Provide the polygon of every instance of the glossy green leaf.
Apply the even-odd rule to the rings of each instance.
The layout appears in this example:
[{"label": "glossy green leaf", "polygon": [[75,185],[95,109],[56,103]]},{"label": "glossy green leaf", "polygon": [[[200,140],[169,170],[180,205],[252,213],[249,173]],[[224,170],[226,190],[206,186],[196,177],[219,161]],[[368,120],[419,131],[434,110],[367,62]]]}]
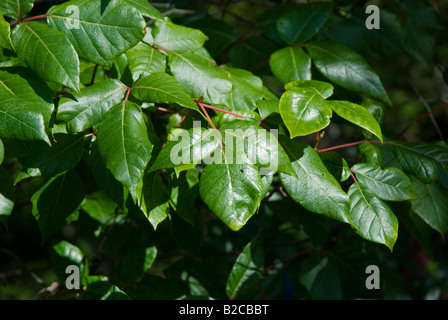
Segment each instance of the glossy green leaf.
[{"label": "glossy green leaf", "polygon": [[284,93],[281,98],[279,110],[282,118],[289,131],[291,138],[299,136],[304,136],[326,128],[330,123],[330,119],[332,116],[332,110],[316,89],[309,87],[294,87]]},{"label": "glossy green leaf", "polygon": [[72,170],[80,161],[83,150],[84,137],[81,135],[71,135],[59,133],[54,135],[51,147],[44,144],[36,144],[31,147],[29,156],[24,160],[23,164],[24,168],[22,170],[27,176],[42,176],[51,177],[64,171]]},{"label": "glossy green leaf", "polygon": [[448,147],[432,143],[427,143],[423,142],[419,143],[405,143],[398,141],[388,142],[392,146],[393,152],[396,158],[406,171],[410,172],[423,182],[426,183],[430,183],[436,181],[439,176],[439,164],[446,171],[448,171]]},{"label": "glossy green leaf", "polygon": [[416,214],[431,227],[439,232],[443,236],[448,230],[448,191],[437,182],[426,184],[414,177],[410,178],[418,194],[418,198],[411,201],[411,210]]},{"label": "glossy green leaf", "polygon": [[14,19],[19,20],[19,18],[23,18],[30,12],[33,7],[34,3],[34,0],[3,0],[0,4],[0,11],[6,16],[10,17]]},{"label": "glossy green leaf", "polygon": [[82,206],[82,210],[86,212],[89,216],[96,220],[101,224],[106,225],[110,225],[116,222],[117,218],[115,213],[118,206],[105,192],[101,191],[97,191],[87,195],[84,202]]},{"label": "glossy green leaf", "polygon": [[318,154],[325,166],[331,174],[337,181],[342,182],[346,181],[350,176],[350,171],[349,166],[347,162],[339,153],[332,151],[322,152]]},{"label": "glossy green leaf", "polygon": [[311,80],[311,58],[304,52],[302,48],[294,47],[287,47],[274,52],[271,56],[269,61],[270,67],[272,72],[279,81],[284,85],[291,81],[298,80]]},{"label": "glossy green leaf", "polygon": [[232,300],[239,299],[249,299],[253,297],[258,290],[264,266],[264,262],[265,258],[260,235],[259,233],[252,241],[247,244],[236,260],[227,280],[226,289],[227,296]]},{"label": "glossy green leaf", "polygon": [[137,81],[132,88],[132,94],[138,99],[145,102],[162,103],[176,103],[182,106],[192,109],[197,110],[198,108],[190,96],[186,93],[184,89],[174,77],[165,73],[151,73],[151,74]]},{"label": "glossy green leaf", "polygon": [[230,93],[232,89],[232,83],[225,72],[220,68],[216,66],[214,62],[208,57],[201,55],[197,52],[189,52],[181,53],[171,52],[169,55],[169,67],[173,75],[192,98],[197,98],[204,97],[203,102],[208,103],[223,104],[228,105]]},{"label": "glossy green leaf", "polygon": [[230,107],[234,110],[254,110],[256,107],[256,102],[263,97],[263,83],[261,79],[250,72],[242,69],[227,67],[229,66],[222,66],[222,68],[227,74],[232,84],[232,90],[230,93],[229,103]]},{"label": "glossy green leaf", "polygon": [[350,216],[352,225],[357,229],[356,232],[362,237],[368,240],[385,245],[392,251],[398,235],[398,221],[396,217],[387,205],[364,187],[354,182],[347,192],[350,198]]},{"label": "glossy green leaf", "polygon": [[42,23],[32,21],[21,23],[13,29],[11,38],[16,51],[19,58],[23,61],[42,79],[64,85],[76,91],[79,91],[79,59],[74,47],[64,34]]},{"label": "glossy green leaf", "polygon": [[8,139],[31,140],[42,140],[50,144],[50,142],[46,132],[49,125],[51,113],[53,109],[52,105],[48,103],[36,94],[34,90],[26,80],[18,75],[10,73],[4,71],[0,71],[0,93],[2,97],[2,102],[0,106],[0,137]]},{"label": "glossy green leaf", "polygon": [[157,20],[163,21],[163,15],[146,0],[125,0],[125,2],[137,9],[144,17],[146,17]]},{"label": "glossy green leaf", "polygon": [[138,190],[139,198],[139,206],[155,230],[157,229],[158,224],[167,218],[169,210],[169,203],[170,195],[168,190],[163,183],[159,174],[155,173],[148,173],[150,174],[145,174]]},{"label": "glossy green leaf", "polygon": [[165,72],[166,68],[166,56],[159,52],[159,51],[144,43],[140,42],[135,46],[127,51],[126,52],[126,56],[129,64],[129,68],[132,74],[132,80],[137,81],[140,77],[144,77],[154,72]]},{"label": "glossy green leaf", "polygon": [[84,88],[79,92],[60,98],[57,115],[57,120],[66,123],[67,131],[71,133],[81,132],[96,125],[101,121],[108,110],[123,100],[126,92],[126,86],[118,80],[112,79],[96,82],[94,85]]},{"label": "glossy green leaf", "polygon": [[349,198],[343,190],[338,182],[330,173],[322,162],[315,150],[296,140],[288,140],[284,136],[280,140],[283,147],[290,157],[293,167],[297,175],[298,179],[292,176],[281,173],[279,174],[282,184],[289,195],[296,201],[309,211],[318,213],[346,223],[350,223],[349,204]]},{"label": "glossy green leaf", "polygon": [[[60,282],[65,284],[66,279],[70,274],[66,273],[66,268],[71,265],[77,266],[79,269],[79,273],[81,277],[84,273],[85,266],[83,262],[84,258],[83,252],[76,246],[65,240],[62,240],[51,246],[49,254],[52,265],[57,276]],[[83,279],[78,279],[81,281]]]},{"label": "glossy green leaf", "polygon": [[377,122],[381,125],[383,124],[386,112],[386,108],[384,104],[382,102],[368,98],[367,98],[362,101],[361,106],[362,106],[375,118]]},{"label": "glossy green leaf", "polygon": [[369,95],[378,98],[390,106],[391,102],[383,86],[379,77],[363,57],[351,49],[341,44],[330,41],[320,41],[306,44],[306,48],[316,67],[325,77],[344,88],[355,91],[361,92]]},{"label": "glossy green leaf", "polygon": [[4,168],[0,166],[0,182],[1,180],[0,187],[0,222],[7,226],[8,220],[11,214],[14,207],[15,193],[12,175]]},{"label": "glossy green leaf", "polygon": [[381,166],[382,160],[382,155],[380,150],[375,144],[367,142],[364,142],[358,146],[359,156],[365,162],[372,165],[376,165]]},{"label": "glossy green leaf", "polygon": [[50,144],[49,138],[46,133],[46,129],[48,125],[49,117],[45,114],[43,114],[42,106],[34,102],[14,98],[8,99],[10,100],[5,101],[0,104],[0,113],[2,116],[0,119],[0,137],[8,139],[29,140],[42,140]]},{"label": "glossy green leaf", "polygon": [[351,168],[351,171],[355,173],[356,177],[361,185],[365,186],[372,194],[381,199],[389,201],[402,201],[414,199],[418,196],[415,189],[407,176],[398,168],[391,167],[383,169],[379,166],[365,163],[358,163]]},{"label": "glossy green leaf", "polygon": [[84,186],[82,181],[78,174],[74,171],[70,171],[51,178],[33,194],[31,198],[32,206],[32,214],[36,219],[44,241],[63,227],[73,218],[69,217],[78,210],[84,198]]},{"label": "glossy green leaf", "polygon": [[328,98],[333,94],[334,88],[330,83],[320,81],[316,80],[296,80],[290,82],[285,85],[285,90],[293,90],[293,88],[298,87],[309,87],[313,88],[319,92],[323,99],[327,99]]},{"label": "glossy green leaf", "polygon": [[151,171],[162,169],[172,168],[180,165],[195,164],[211,155],[213,151],[217,149],[221,136],[218,131],[211,129],[206,129],[202,127],[199,127],[188,130],[180,129],[175,130],[170,134],[170,138],[163,149],[161,150],[151,168]]},{"label": "glossy green leaf", "polygon": [[225,148],[225,157],[230,162],[239,164],[248,163],[255,165],[259,167],[267,168],[275,172],[278,171],[294,176],[296,175],[287,155],[275,136],[270,132],[260,127],[257,123],[241,120],[236,120],[226,123],[220,127],[221,131],[223,144]]},{"label": "glossy green leaf", "polygon": [[279,113],[279,101],[277,100],[260,100],[256,103],[259,114],[262,118],[266,117],[274,113]]},{"label": "glossy green leaf", "polygon": [[[106,4],[101,0],[71,0],[59,5],[53,6],[48,12],[47,20],[49,25],[66,35],[80,56],[99,65],[106,66],[111,66],[114,59],[133,47],[144,37],[146,24],[140,12],[125,2],[120,0],[111,0]],[[79,13],[79,17],[72,16],[72,11],[68,7],[73,5],[78,7]]]},{"label": "glossy green leaf", "polygon": [[368,131],[373,134],[379,138],[381,142],[383,141],[381,129],[378,123],[372,115],[363,107],[357,104],[346,101],[339,101],[331,100],[333,101],[328,101],[327,105],[336,113],[341,117],[354,124]]},{"label": "glossy green leaf", "polygon": [[317,2],[298,5],[292,8],[292,10],[282,15],[277,22],[277,30],[281,38],[289,45],[303,43],[311,39],[324,25],[332,13],[333,4],[330,2]]},{"label": "glossy green leaf", "polygon": [[6,21],[5,20],[2,13],[0,8],[0,48],[10,49],[11,51],[12,47],[12,42],[10,34],[10,24]]},{"label": "glossy green leaf", "polygon": [[206,166],[201,175],[199,186],[200,196],[210,209],[232,230],[237,231],[243,227],[254,213],[257,211],[261,201],[261,197],[263,190],[263,185],[258,171],[254,166],[246,164],[211,164]]},{"label": "glossy green leaf", "polygon": [[141,109],[135,104],[131,102],[117,104],[108,111],[99,125],[97,136],[99,149],[100,153],[104,160],[107,167],[117,180],[123,184],[129,191],[135,202],[137,198],[137,188],[139,184],[150,158],[153,146],[148,137],[146,125],[144,121]]},{"label": "glossy green leaf", "polygon": [[171,22],[167,17],[165,22],[156,21],[152,30],[152,34],[154,38],[154,42],[157,46],[168,50],[172,50],[180,52],[185,51],[195,51],[203,46],[204,42],[208,39],[200,30],[175,24]]}]

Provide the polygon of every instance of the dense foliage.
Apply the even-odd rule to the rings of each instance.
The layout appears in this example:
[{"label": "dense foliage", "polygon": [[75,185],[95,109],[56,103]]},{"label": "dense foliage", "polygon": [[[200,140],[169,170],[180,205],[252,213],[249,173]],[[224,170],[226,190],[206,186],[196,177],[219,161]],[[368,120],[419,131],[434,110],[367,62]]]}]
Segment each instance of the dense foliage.
[{"label": "dense foliage", "polygon": [[[0,299],[172,299],[193,298],[216,299],[262,299],[445,298],[448,287],[446,234],[448,227],[447,71],[447,4],[416,0],[370,1],[380,7],[379,29],[366,29],[366,1],[174,1],[150,4],[147,0],[74,0],[66,1],[5,0],[0,5]],[[376,264],[381,272],[381,289],[366,289],[366,267]],[[80,290],[66,288],[67,265],[80,267]]]}]

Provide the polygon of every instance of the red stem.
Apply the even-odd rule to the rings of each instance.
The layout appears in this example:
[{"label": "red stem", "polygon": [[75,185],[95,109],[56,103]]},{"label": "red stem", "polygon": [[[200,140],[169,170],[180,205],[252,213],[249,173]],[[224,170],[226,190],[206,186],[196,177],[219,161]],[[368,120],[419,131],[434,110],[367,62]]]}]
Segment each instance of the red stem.
[{"label": "red stem", "polygon": [[206,117],[210,123],[213,128],[213,129],[217,130],[217,129],[209,116],[203,105],[204,104],[199,103],[198,104],[204,113]]},{"label": "red stem", "polygon": [[127,102],[131,91],[131,87],[127,87],[126,89],[127,91],[124,102],[124,108]]},{"label": "red stem", "polygon": [[[197,103],[204,113],[206,117],[210,123],[213,129],[218,130],[215,126],[211,119],[202,103],[197,102]],[[219,142],[222,150],[224,153],[224,149],[221,138],[220,140],[219,138]]]},{"label": "red stem", "polygon": [[13,28],[17,25],[23,22],[28,21],[44,18],[46,18],[52,15],[44,14],[46,15],[40,15],[32,17],[27,18],[22,20],[20,20],[15,23],[11,25],[11,28]]},{"label": "red stem", "polygon": [[[334,150],[344,148],[361,144],[364,142],[374,143],[378,144],[382,143],[380,141],[368,140],[361,140],[363,141],[359,141],[351,143],[340,145],[323,149],[319,149],[315,148],[315,151],[320,153],[321,152],[325,152]],[[388,144],[388,142],[383,142],[383,144]]]},{"label": "red stem", "polygon": [[196,102],[196,103],[198,106],[207,108],[211,109],[225,113],[230,114],[234,116],[236,116],[240,118],[245,118],[245,116],[234,113],[223,109],[211,106],[200,102]]},{"label": "red stem", "polygon": [[359,183],[351,170],[350,171],[351,176],[355,183],[359,184]]},{"label": "red stem", "polygon": [[155,49],[164,51],[168,52],[172,52],[172,50],[166,49],[159,47],[155,44],[154,44],[151,46]]}]

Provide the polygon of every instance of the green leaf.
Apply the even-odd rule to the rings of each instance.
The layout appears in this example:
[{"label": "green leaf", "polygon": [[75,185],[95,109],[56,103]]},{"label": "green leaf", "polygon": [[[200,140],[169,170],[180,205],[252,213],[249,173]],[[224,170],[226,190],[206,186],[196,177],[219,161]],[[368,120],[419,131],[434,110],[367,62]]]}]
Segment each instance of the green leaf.
[{"label": "green leaf", "polygon": [[349,199],[346,193],[342,189],[340,185],[334,177],[330,173],[322,162],[317,153],[313,148],[302,143],[297,140],[292,140],[282,137],[280,141],[290,158],[298,179],[292,176],[281,173],[279,174],[281,182],[287,192],[296,202],[300,203],[303,207],[312,212],[319,213],[342,222],[349,223],[350,219],[349,208]]},{"label": "green leaf", "polygon": [[350,198],[350,216],[352,225],[357,229],[356,232],[362,237],[368,240],[386,245],[392,252],[392,250],[398,235],[398,220],[388,206],[381,200],[364,187],[354,182],[348,190],[348,194]]},{"label": "green leaf", "polygon": [[72,220],[71,215],[78,210],[84,198],[84,186],[82,181],[78,174],[74,171],[69,171],[50,179],[33,194],[31,198],[32,206],[32,214],[36,219],[42,235],[42,242],[46,241],[51,236]]},{"label": "green leaf", "polygon": [[167,218],[169,210],[169,205],[170,193],[163,183],[159,174],[152,172],[144,175],[142,182],[139,186],[138,193],[139,201],[138,199],[139,206],[155,230],[160,222],[161,222]]},{"label": "green leaf", "polygon": [[130,49],[126,52],[126,56],[129,64],[129,68],[132,74],[132,80],[137,81],[140,77],[144,77],[154,72],[165,72],[166,68],[166,56],[159,52],[159,51],[144,43],[140,42],[134,47]]},{"label": "green leaf", "polygon": [[247,244],[236,260],[227,280],[226,289],[227,296],[232,300],[239,299],[250,299],[255,295],[259,287],[265,260],[261,237],[259,233],[252,241]]},{"label": "green leaf", "polygon": [[243,40],[232,47],[229,51],[229,57],[233,67],[246,69],[252,72],[259,72],[259,74],[265,74],[270,72],[268,64],[271,54],[277,50],[280,49],[278,45],[264,38],[254,36]]},{"label": "green leaf", "polygon": [[439,176],[439,164],[448,173],[448,147],[432,143],[421,142],[415,143],[407,143],[398,141],[394,141],[387,144],[392,145],[393,152],[396,158],[406,171],[410,172],[423,182],[426,183],[430,183],[436,181]]},{"label": "green leaf", "polygon": [[4,71],[0,71],[0,94],[2,97],[2,102],[0,105],[0,137],[8,139],[31,140],[42,140],[50,144],[46,131],[50,121],[50,117],[53,110],[53,106],[45,101],[40,96],[36,94],[34,90],[26,80],[18,75],[9,73]]},{"label": "green leaf", "polygon": [[316,67],[325,77],[344,88],[351,90],[360,92],[378,98],[390,106],[391,102],[382,84],[380,79],[373,69],[367,63],[362,56],[351,49],[339,43],[328,41],[320,41],[306,44],[306,48]]},{"label": "green leaf", "polygon": [[316,80],[297,80],[289,82],[285,86],[285,90],[292,90],[296,87],[309,87],[313,88],[319,92],[323,99],[327,99],[328,98],[333,94],[334,88],[330,83],[320,81]]},{"label": "green leaf", "polygon": [[152,34],[154,38],[154,42],[157,46],[168,50],[172,50],[180,52],[185,51],[195,51],[203,46],[204,42],[209,38],[199,30],[179,25],[172,23],[167,17],[165,22],[156,21],[152,30]]},{"label": "green leaf", "polygon": [[416,214],[431,227],[439,232],[443,236],[448,230],[448,192],[437,181],[429,184],[422,183],[419,179],[411,176],[411,180],[418,194],[418,198],[410,201],[412,211]]},{"label": "green leaf", "polygon": [[256,102],[263,97],[263,83],[261,79],[250,72],[242,69],[234,68],[229,67],[224,65],[220,67],[226,71],[229,78],[232,84],[232,90],[230,94],[229,102],[229,106],[234,110],[254,110],[256,107]]},{"label": "green leaf", "polygon": [[0,163],[1,165],[4,159],[5,150],[4,149],[4,145],[1,139],[0,140]]},{"label": "green leaf", "polygon": [[6,22],[1,11],[0,12],[0,48],[10,49],[9,50],[13,49],[12,42],[10,34],[10,23]]},{"label": "green leaf", "polygon": [[335,265],[329,257],[319,253],[316,253],[309,256],[302,264],[300,272],[300,283],[305,286],[312,299],[341,300],[342,296],[341,280]]},{"label": "green leaf", "polygon": [[190,96],[186,93],[184,89],[174,77],[164,73],[151,73],[151,74],[137,81],[132,88],[132,93],[139,101],[158,103],[176,103],[180,105],[194,110],[198,110],[198,108]]},{"label": "green leaf", "polygon": [[204,43],[204,47],[209,51],[212,56],[216,57],[235,41],[235,31],[234,27],[225,21],[206,17],[206,18],[193,21],[189,26],[201,30],[209,39]]},{"label": "green leaf", "polygon": [[31,21],[21,23],[13,29],[11,38],[17,54],[19,58],[23,61],[40,77],[44,80],[61,84],[66,86],[76,91],[79,91],[79,59],[74,47],[63,33],[49,27],[45,24]]},{"label": "green leaf", "polygon": [[166,144],[157,157],[151,168],[151,171],[172,168],[180,165],[195,164],[211,155],[213,151],[217,149],[221,137],[219,132],[213,129],[206,129],[202,127],[189,129],[188,131],[179,128],[171,132],[169,141]]},{"label": "green leaf", "polygon": [[315,132],[325,128],[330,124],[330,119],[332,116],[332,111],[320,94],[314,87],[294,87],[284,93],[280,99],[280,113],[283,120],[290,133],[291,138],[299,136],[304,136]]},{"label": "green leaf", "polygon": [[[146,24],[144,19],[138,11],[127,3],[120,0],[111,0],[106,4],[101,0],[72,0],[53,7],[49,10],[47,19],[49,26],[57,29],[67,36],[80,56],[99,65],[106,66],[111,66],[114,59],[136,45],[144,37]],[[74,5],[79,9],[79,17],[75,17],[71,15],[72,10],[68,10],[68,7]]]},{"label": "green leaf", "polygon": [[264,118],[274,113],[279,113],[279,101],[277,100],[258,100],[256,104],[260,117]]},{"label": "green leaf", "polygon": [[222,140],[225,147],[225,156],[228,162],[240,164],[247,163],[255,165],[259,167],[267,168],[274,172],[279,171],[296,177],[296,174],[287,155],[275,136],[270,132],[260,127],[257,123],[241,120],[236,120],[226,123],[220,127],[222,136]]},{"label": "green leaf", "polygon": [[169,57],[169,65],[171,72],[191,97],[196,98],[204,97],[203,102],[207,103],[222,104],[227,105],[229,101],[229,97],[232,89],[232,84],[227,75],[221,68],[215,66],[215,62],[208,57],[201,55],[197,52],[188,52],[182,53],[170,52]]},{"label": "green leaf", "polygon": [[165,20],[164,19],[163,15],[146,0],[125,0],[128,4],[134,7],[144,16],[153,19],[161,21]]},{"label": "green leaf", "polygon": [[0,182],[1,180],[0,187],[0,222],[7,226],[8,220],[11,214],[14,207],[15,193],[13,179],[10,172],[9,172],[4,168],[0,166]]},{"label": "green leaf", "polygon": [[3,0],[0,4],[0,11],[6,16],[10,17],[14,19],[19,20],[19,18],[23,18],[30,12],[33,7],[34,3],[34,0]]},{"label": "green leaf", "polygon": [[199,188],[200,196],[210,209],[232,230],[237,231],[243,227],[254,213],[257,211],[261,201],[261,197],[263,190],[263,185],[258,171],[254,166],[246,164],[209,164],[202,172],[199,184]]},{"label": "green leaf", "polygon": [[380,126],[373,116],[363,107],[354,103],[346,101],[338,101],[332,100],[327,102],[327,105],[336,113],[341,117],[354,124],[368,131],[376,136],[383,142],[383,140]]},{"label": "green leaf", "polygon": [[376,165],[380,166],[382,162],[382,155],[380,150],[377,146],[372,143],[366,141],[364,142],[358,146],[359,156],[365,162],[372,165]]},{"label": "green leaf", "polygon": [[86,212],[89,216],[96,220],[101,224],[106,225],[110,225],[117,221],[117,217],[115,213],[118,206],[106,193],[100,190],[93,193],[87,195],[84,202],[82,206],[82,210]]},{"label": "green leaf", "polygon": [[128,195],[128,190],[120,182],[116,180],[112,173],[108,170],[99,152],[97,140],[90,144],[89,149],[84,155],[84,160],[88,165],[92,172],[93,176],[101,189],[106,192],[108,196],[118,204],[121,209],[125,209],[125,205]]},{"label": "green leaf", "polygon": [[324,25],[332,13],[333,4],[330,2],[317,2],[315,3],[303,4],[295,6],[291,11],[282,15],[277,22],[277,30],[281,38],[289,45],[303,43],[311,39]]},{"label": "green leaf", "polygon": [[141,248],[139,247],[137,248],[133,248],[126,252],[126,254],[120,262],[118,266],[118,271],[120,279],[125,282],[136,280],[140,277],[150,268],[156,257],[157,251],[156,247]]},{"label": "green leaf", "polygon": [[78,93],[74,93],[61,98],[59,102],[57,116],[57,120],[66,123],[68,133],[76,133],[81,132],[96,125],[101,121],[108,110],[124,99],[126,86],[118,80],[112,79],[96,82],[94,85],[84,88]]},{"label": "green leaf", "polygon": [[59,173],[73,169],[80,162],[83,149],[84,137],[81,135],[71,135],[59,133],[54,135],[53,141],[51,146],[39,144],[33,145],[30,150],[30,154],[26,157],[23,163],[24,168],[21,170],[29,176],[42,176],[51,177]]},{"label": "green leaf", "polygon": [[83,275],[85,266],[83,262],[84,258],[84,254],[79,248],[72,244],[64,240],[62,240],[53,245],[50,249],[49,253],[51,262],[54,270],[60,282],[65,284],[66,279],[69,275],[65,272],[67,267],[70,265],[74,265],[78,267],[80,275]]},{"label": "green leaf", "polygon": [[129,191],[135,202],[137,198],[137,189],[147,164],[150,158],[153,146],[148,137],[147,130],[141,110],[136,104],[129,102],[124,103],[120,103],[113,107],[108,111],[99,125],[97,135],[99,150],[101,155],[104,160],[107,167],[117,180],[123,184]]},{"label": "green leaf", "polygon": [[298,80],[311,80],[311,58],[304,52],[302,48],[294,47],[287,47],[274,52],[271,56],[269,62],[271,70],[275,77],[284,85],[291,81]]},{"label": "green leaf", "polygon": [[29,140],[42,140],[50,144],[49,138],[46,133],[46,129],[49,121],[49,116],[42,113],[47,111],[42,109],[42,105],[33,102],[14,98],[9,99],[0,104],[0,137],[8,139]]},{"label": "green leaf", "polygon": [[322,152],[318,154],[325,166],[331,174],[337,181],[342,182],[346,181],[350,176],[350,171],[349,166],[347,162],[339,153],[332,151]]},{"label": "green leaf", "polygon": [[365,186],[373,194],[380,199],[390,201],[402,201],[414,199],[418,196],[410,180],[400,169],[392,167],[383,169],[379,166],[365,163],[357,163],[350,170],[355,173],[356,177],[361,185]]}]

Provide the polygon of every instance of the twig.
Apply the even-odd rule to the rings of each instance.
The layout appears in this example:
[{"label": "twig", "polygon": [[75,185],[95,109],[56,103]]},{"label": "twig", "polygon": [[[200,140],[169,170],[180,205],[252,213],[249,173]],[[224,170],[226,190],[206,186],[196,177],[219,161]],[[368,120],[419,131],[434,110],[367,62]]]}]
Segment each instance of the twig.
[{"label": "twig", "polygon": [[437,134],[441,140],[444,140],[443,135],[438,125],[429,105],[426,100],[422,97],[419,91],[409,79],[408,77],[405,77],[407,82],[413,90],[420,101],[424,106],[426,109]]}]

